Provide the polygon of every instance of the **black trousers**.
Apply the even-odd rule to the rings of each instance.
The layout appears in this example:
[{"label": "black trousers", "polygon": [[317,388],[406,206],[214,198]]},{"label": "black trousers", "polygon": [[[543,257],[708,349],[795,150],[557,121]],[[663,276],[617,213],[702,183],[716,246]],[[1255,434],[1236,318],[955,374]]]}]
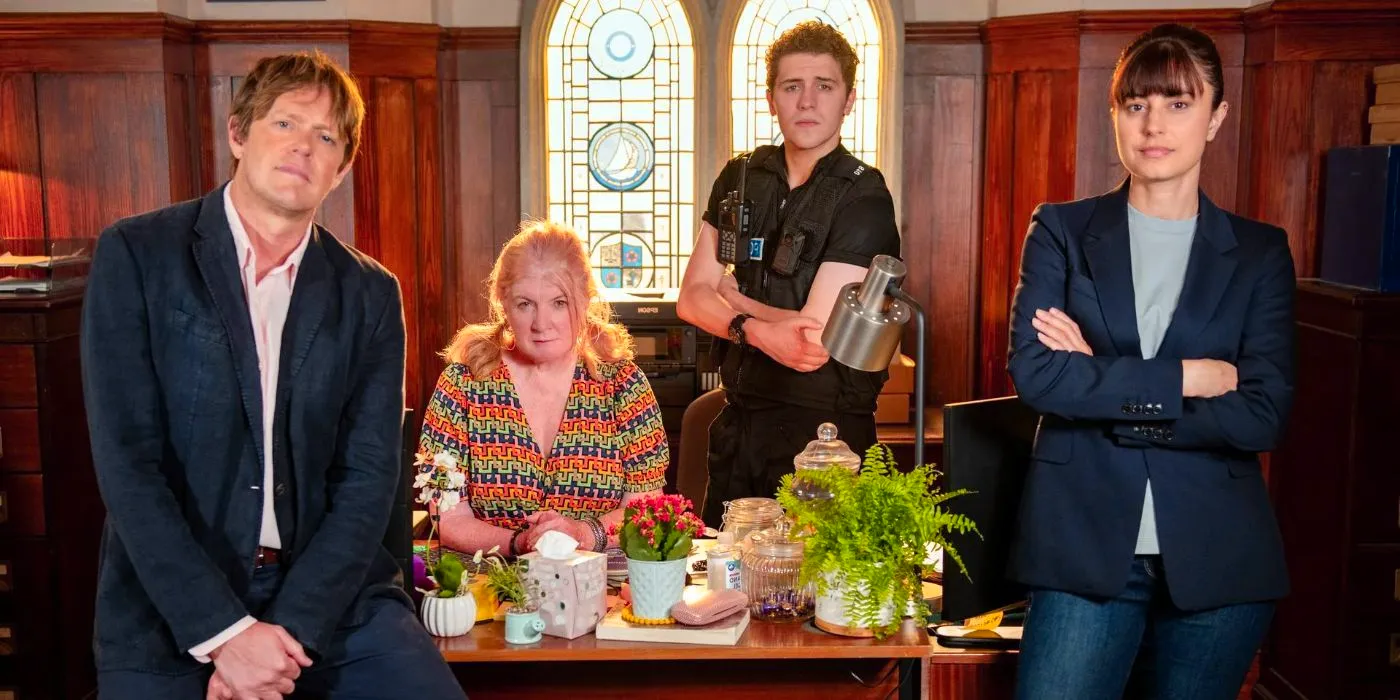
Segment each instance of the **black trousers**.
[{"label": "black trousers", "polygon": [[838,426],[838,437],[860,456],[876,441],[876,426],[873,413],[846,414],[736,396],[728,393],[728,403],[710,426],[708,455],[709,481],[702,517],[707,526],[721,528],[724,502],[746,497],[775,497],[783,475],[794,472],[793,458],[803,450],[810,441],[817,439],[817,427],[828,421]]}]

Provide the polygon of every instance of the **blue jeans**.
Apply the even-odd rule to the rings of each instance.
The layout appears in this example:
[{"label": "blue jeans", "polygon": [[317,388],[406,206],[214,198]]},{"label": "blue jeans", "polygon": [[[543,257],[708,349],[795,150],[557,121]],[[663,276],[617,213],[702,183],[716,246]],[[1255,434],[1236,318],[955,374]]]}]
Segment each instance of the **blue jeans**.
[{"label": "blue jeans", "polygon": [[[358,627],[337,629],[325,651],[297,680],[293,699],[396,700],[400,698],[465,700],[464,693],[433,642],[412,611],[396,600],[378,599],[372,602],[369,619]],[[185,675],[166,675],[128,671],[101,672],[98,677],[99,700],[203,699],[214,667],[211,663]],[[285,574],[277,564],[256,569],[245,603],[252,616],[259,617],[275,596]]]},{"label": "blue jeans", "polygon": [[1274,607],[1272,602],[1240,604],[1202,611],[1181,611],[1170,601],[1159,557],[1136,557],[1125,591],[1114,599],[1098,600],[1060,591],[1040,589],[1033,591],[1020,650],[1016,697],[1020,700],[1116,700],[1123,697],[1165,700],[1230,700],[1236,698],[1256,651],[1267,630]]}]

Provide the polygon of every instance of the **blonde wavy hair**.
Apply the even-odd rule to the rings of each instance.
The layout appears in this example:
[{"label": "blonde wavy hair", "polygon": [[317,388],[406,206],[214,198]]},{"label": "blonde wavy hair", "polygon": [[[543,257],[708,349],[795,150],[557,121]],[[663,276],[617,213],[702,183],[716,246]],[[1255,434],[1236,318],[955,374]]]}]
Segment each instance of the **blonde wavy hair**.
[{"label": "blonde wavy hair", "polygon": [[560,223],[527,219],[500,253],[486,282],[490,316],[486,322],[470,324],[460,329],[441,354],[448,362],[465,364],[477,378],[488,376],[500,366],[504,350],[514,347],[515,339],[506,317],[504,304],[514,283],[529,274],[547,274],[563,291],[568,302],[577,353],[594,380],[602,379],[598,363],[633,359],[633,341],[625,327],[612,321],[611,307],[599,294],[583,242],[572,228]]}]

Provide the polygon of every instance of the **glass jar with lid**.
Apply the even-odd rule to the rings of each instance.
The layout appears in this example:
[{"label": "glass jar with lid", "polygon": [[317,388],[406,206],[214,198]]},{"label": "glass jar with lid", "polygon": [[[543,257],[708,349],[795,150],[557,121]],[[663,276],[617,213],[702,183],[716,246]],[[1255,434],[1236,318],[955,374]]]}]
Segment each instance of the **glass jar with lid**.
[{"label": "glass jar with lid", "polygon": [[783,509],[774,498],[748,497],[725,502],[720,532],[725,533],[732,533],[734,542],[741,552],[747,547],[749,534],[755,532],[776,527],[783,516]]},{"label": "glass jar with lid", "polygon": [[817,485],[803,476],[815,470],[822,470],[834,467],[842,467],[854,474],[859,471],[861,460],[844,441],[837,439],[838,429],[834,424],[827,422],[820,425],[817,430],[817,439],[809,442],[805,449],[794,458],[795,475],[791,487],[792,495],[801,500],[820,500],[829,499],[832,495],[828,490]]},{"label": "glass jar with lid", "polygon": [[768,621],[801,621],[811,617],[815,609],[815,590],[813,584],[801,585],[800,572],[804,556],[804,545],[801,541],[789,539],[785,519],[778,527],[753,533],[749,536],[749,546],[742,556],[742,586],[750,602],[750,613],[753,618]]}]

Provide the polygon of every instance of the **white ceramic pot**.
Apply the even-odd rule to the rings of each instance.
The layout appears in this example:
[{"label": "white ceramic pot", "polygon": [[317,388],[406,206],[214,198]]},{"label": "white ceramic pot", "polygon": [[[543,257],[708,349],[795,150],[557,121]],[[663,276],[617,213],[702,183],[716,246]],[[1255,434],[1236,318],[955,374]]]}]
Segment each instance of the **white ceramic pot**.
[{"label": "white ceramic pot", "polygon": [[464,635],[472,629],[476,621],[477,607],[476,602],[472,595],[459,595],[448,598],[440,598],[429,594],[423,596],[420,614],[424,626],[431,635],[441,637],[452,637]]},{"label": "white ceramic pot", "polygon": [[670,617],[670,608],[681,599],[686,581],[686,558],[666,561],[641,561],[628,558],[628,580],[632,601],[631,605],[634,616],[645,619],[664,619]]},{"label": "white ceramic pot", "polygon": [[[826,593],[817,595],[814,624],[819,628],[830,633],[855,637],[874,637],[874,628],[851,618],[845,600],[848,585],[856,585],[858,590],[863,592],[868,590],[868,586],[862,582],[848,582],[838,573],[827,573],[828,584]],[[877,626],[887,625],[893,618],[895,613],[893,603],[887,603],[882,606],[876,621]]]}]

